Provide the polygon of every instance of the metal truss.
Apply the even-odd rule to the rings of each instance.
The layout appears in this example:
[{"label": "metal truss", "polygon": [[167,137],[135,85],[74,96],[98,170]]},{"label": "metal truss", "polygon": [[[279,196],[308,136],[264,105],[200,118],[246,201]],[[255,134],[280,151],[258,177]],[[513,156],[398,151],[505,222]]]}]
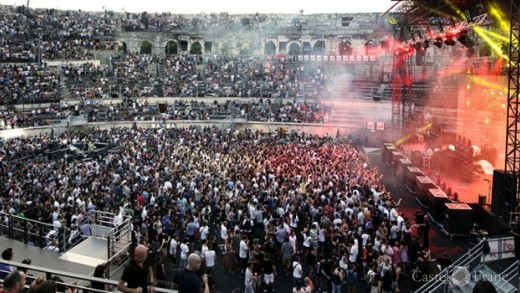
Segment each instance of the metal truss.
[{"label": "metal truss", "polygon": [[505,173],[512,176],[516,180],[505,181],[510,183],[505,185],[505,193],[504,204],[510,209],[503,211],[509,214],[517,211],[520,200],[520,182],[519,178],[520,170],[520,112],[519,86],[520,72],[520,46],[519,42],[520,36],[520,2],[517,0],[511,0],[510,44],[509,47],[508,98],[507,121],[506,147],[505,168]]}]

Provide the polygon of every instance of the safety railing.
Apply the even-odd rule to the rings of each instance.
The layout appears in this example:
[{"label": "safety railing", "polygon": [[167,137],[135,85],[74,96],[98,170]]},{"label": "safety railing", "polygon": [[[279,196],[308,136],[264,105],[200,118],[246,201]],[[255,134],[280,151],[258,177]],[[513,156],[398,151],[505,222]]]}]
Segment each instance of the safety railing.
[{"label": "safety railing", "polygon": [[59,226],[43,222],[30,219],[22,216],[10,214],[2,213],[0,215],[2,219],[0,226],[0,233],[5,236],[11,239],[33,245],[48,250],[58,252],[64,252],[78,244],[82,239],[77,228],[70,228],[66,227],[65,221],[61,221]]},{"label": "safety railing", "polygon": [[[107,278],[101,278],[69,272],[33,265],[29,265],[18,262],[8,261],[2,260],[2,263],[10,265],[16,268],[23,268],[29,271],[31,280],[40,277],[44,279],[50,280],[54,277],[59,277],[62,281],[56,282],[58,287],[75,289],[80,290],[83,292],[114,292],[118,286],[118,281]],[[91,282],[98,282],[104,284],[108,284],[109,290],[107,291],[95,289],[90,287]],[[161,293],[176,293],[179,291],[157,287],[156,286],[155,291]],[[58,292],[63,292],[63,290],[58,290]],[[1,270],[0,271],[5,272]]]},{"label": "safety railing", "polygon": [[477,267],[481,263],[482,255],[482,240],[478,244],[473,247],[465,254],[454,262],[451,265],[440,272],[437,275],[430,279],[417,290],[416,289],[415,293],[426,293],[433,292],[438,293],[443,292],[445,293],[450,292],[450,288],[451,284],[450,279],[454,273],[460,270],[460,268],[467,268],[470,272]]},{"label": "safety railing", "polygon": [[506,293],[519,292],[514,288],[520,288],[520,260],[516,260],[515,262],[499,274],[499,278],[494,277],[494,285],[497,292],[508,292]]}]

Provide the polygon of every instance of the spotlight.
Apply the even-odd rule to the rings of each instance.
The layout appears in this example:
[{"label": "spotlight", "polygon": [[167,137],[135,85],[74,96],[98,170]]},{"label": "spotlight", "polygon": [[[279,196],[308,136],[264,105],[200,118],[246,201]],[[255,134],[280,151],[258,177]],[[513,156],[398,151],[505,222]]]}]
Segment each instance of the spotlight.
[{"label": "spotlight", "polygon": [[446,37],[446,39],[444,41],[445,44],[450,46],[454,46],[456,42],[454,41],[452,37]]},{"label": "spotlight", "polygon": [[439,48],[442,48],[443,43],[443,39],[440,37],[436,37],[433,43],[433,45],[434,45]]},{"label": "spotlight", "polygon": [[468,48],[472,48],[475,44],[475,42],[467,35],[467,31],[465,30],[461,32],[457,38],[458,41],[463,45]]}]

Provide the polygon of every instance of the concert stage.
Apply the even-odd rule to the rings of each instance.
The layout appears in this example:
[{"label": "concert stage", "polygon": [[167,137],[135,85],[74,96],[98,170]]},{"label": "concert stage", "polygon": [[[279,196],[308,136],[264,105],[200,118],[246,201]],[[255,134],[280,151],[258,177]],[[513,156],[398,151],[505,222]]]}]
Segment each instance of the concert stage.
[{"label": "concert stage", "polygon": [[473,170],[468,177],[466,172],[459,172],[460,164],[455,158],[450,158],[441,163],[435,155],[431,157],[430,167],[425,166],[422,158],[417,157],[418,152],[422,153],[425,148],[425,143],[406,143],[397,148],[390,144],[384,144],[382,152],[383,161],[392,168],[394,174],[406,187],[415,198],[419,206],[428,213],[433,222],[438,225],[447,236],[468,236],[476,223],[480,229],[486,230],[490,236],[508,234],[509,226],[505,219],[500,219],[491,212],[491,200],[493,176],[477,169]]}]

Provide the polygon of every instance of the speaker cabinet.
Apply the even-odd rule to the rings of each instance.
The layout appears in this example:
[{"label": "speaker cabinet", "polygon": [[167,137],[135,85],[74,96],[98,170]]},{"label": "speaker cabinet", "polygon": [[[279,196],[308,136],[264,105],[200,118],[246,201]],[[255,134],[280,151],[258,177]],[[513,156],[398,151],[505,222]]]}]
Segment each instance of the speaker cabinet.
[{"label": "speaker cabinet", "polygon": [[445,203],[449,203],[450,201],[445,192],[440,189],[429,189],[428,198],[428,205],[430,213],[433,217],[435,221],[442,222],[443,215],[445,207]]},{"label": "speaker cabinet", "polygon": [[416,195],[419,200],[422,204],[427,205],[428,203],[428,199],[429,189],[433,189],[438,188],[435,184],[429,177],[425,176],[417,176],[416,179]]},{"label": "speaker cabinet", "polygon": [[445,203],[444,206],[445,207],[444,214],[444,228],[447,233],[452,235],[461,236],[468,236],[473,226],[474,217],[472,208],[468,205],[464,203]]},{"label": "speaker cabinet", "polygon": [[491,211],[495,216],[500,217],[509,218],[509,215],[513,210],[516,204],[516,195],[517,177],[510,174],[506,174],[503,170],[494,170],[493,174],[492,195]]}]

